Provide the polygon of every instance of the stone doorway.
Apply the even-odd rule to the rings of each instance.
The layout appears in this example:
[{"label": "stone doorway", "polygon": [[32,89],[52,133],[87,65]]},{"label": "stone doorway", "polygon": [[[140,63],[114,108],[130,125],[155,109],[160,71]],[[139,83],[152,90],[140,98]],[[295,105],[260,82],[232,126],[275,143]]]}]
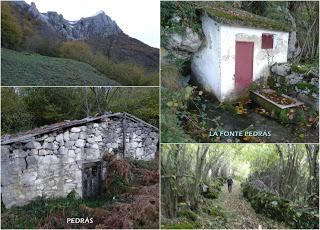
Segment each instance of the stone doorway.
[{"label": "stone doorway", "polygon": [[95,162],[85,163],[83,164],[82,181],[82,197],[88,199],[97,197],[100,193],[101,189],[102,177],[102,165],[101,161],[97,161],[99,162]]}]

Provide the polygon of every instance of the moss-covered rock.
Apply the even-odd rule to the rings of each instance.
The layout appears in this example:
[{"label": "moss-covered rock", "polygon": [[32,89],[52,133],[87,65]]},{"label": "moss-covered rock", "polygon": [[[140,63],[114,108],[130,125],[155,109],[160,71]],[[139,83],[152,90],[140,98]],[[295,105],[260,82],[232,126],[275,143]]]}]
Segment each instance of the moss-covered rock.
[{"label": "moss-covered rock", "polygon": [[185,210],[181,211],[177,213],[177,217],[186,217],[188,219],[192,221],[196,221],[197,219],[197,214],[194,212],[190,210]]},{"label": "moss-covered rock", "polygon": [[218,206],[213,206],[215,207],[205,207],[203,210],[204,212],[208,214],[212,217],[216,219],[222,219],[225,223],[227,220],[226,214],[222,211],[222,207]]},{"label": "moss-covered rock", "polygon": [[221,191],[221,187],[223,186],[225,180],[222,178],[217,178],[212,182],[210,183],[206,192],[202,192],[201,195],[208,199],[217,199]]},{"label": "moss-covered rock", "polygon": [[219,192],[215,191],[217,192],[209,191],[211,192],[207,192],[202,194],[205,198],[210,199],[217,199],[219,195]]},{"label": "moss-covered rock", "polygon": [[264,191],[258,189],[246,182],[246,183],[241,184],[243,195],[250,203],[251,205],[257,213],[261,213],[271,218],[278,220],[283,221],[292,227],[297,228],[310,228],[319,229],[319,224],[318,220],[319,218],[319,213],[317,209],[305,209],[301,210],[294,206],[294,205],[291,201],[281,198],[270,192]]}]

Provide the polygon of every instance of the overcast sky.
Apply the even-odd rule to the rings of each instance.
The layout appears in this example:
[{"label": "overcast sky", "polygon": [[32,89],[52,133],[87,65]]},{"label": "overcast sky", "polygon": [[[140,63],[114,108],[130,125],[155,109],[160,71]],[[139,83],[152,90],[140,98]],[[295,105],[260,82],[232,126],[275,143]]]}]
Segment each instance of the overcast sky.
[{"label": "overcast sky", "polygon": [[41,13],[45,13],[48,11],[55,11],[63,15],[65,19],[72,21],[73,20],[78,20],[82,17],[88,17],[93,15],[98,11],[102,10],[115,21],[124,32],[130,36],[142,41],[150,46],[160,48],[160,0],[30,0],[26,0],[27,3],[35,2],[38,9]]}]

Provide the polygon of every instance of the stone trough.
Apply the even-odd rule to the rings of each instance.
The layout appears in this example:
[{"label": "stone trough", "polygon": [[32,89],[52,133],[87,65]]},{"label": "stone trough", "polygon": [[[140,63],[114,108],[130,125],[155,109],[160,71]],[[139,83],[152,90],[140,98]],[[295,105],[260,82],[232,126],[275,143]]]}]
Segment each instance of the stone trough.
[{"label": "stone trough", "polygon": [[[260,93],[261,92],[254,91],[250,91],[250,94],[252,99],[255,103],[259,105],[265,109],[270,112],[275,112],[281,110],[298,107],[304,104],[304,103],[299,101],[296,99],[283,94],[279,96],[281,96],[294,102],[286,105],[280,104],[274,101],[273,101]],[[276,92],[273,90],[269,89],[265,89],[264,92]]]}]

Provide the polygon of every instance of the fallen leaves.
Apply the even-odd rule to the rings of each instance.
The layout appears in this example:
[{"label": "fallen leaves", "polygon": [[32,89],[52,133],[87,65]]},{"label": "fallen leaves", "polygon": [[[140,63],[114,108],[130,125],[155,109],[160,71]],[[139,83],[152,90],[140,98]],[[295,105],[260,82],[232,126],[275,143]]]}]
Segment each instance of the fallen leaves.
[{"label": "fallen leaves", "polygon": [[271,91],[263,91],[265,92],[260,92],[260,94],[276,103],[282,105],[289,105],[294,104],[297,102],[291,99],[280,95],[275,92]]}]

